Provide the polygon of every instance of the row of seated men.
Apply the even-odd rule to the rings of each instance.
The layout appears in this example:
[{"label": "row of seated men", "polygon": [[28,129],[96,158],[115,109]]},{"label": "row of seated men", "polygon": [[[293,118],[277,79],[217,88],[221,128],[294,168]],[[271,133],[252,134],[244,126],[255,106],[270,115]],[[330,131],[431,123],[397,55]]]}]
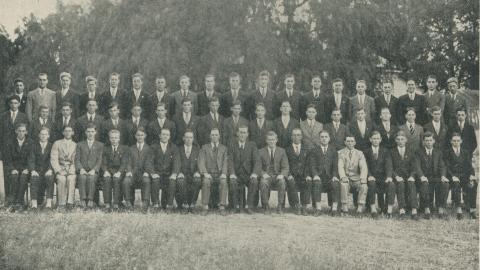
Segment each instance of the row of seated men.
[{"label": "row of seated men", "polygon": [[[408,139],[407,131],[398,131],[394,136],[396,145],[392,148],[381,146],[382,137],[379,131],[370,132],[368,139],[372,145],[362,150],[356,149],[356,136],[349,134],[345,135],[344,146],[339,152],[330,142],[330,134],[325,129],[318,133],[319,143],[309,147],[304,142],[304,134],[301,128],[292,128],[290,145],[278,146],[278,136],[273,130],[266,133],[265,146],[258,148],[256,143],[248,140],[249,130],[248,125],[240,125],[236,130],[236,137],[226,146],[221,143],[221,131],[214,126],[209,132],[209,142],[199,147],[194,144],[195,132],[187,129],[183,134],[183,145],[177,146],[171,142],[171,130],[165,127],[160,130],[158,143],[150,146],[145,142],[148,136],[143,127],[137,128],[134,135],[135,143],[129,147],[121,144],[121,132],[115,128],[108,132],[108,145],[96,140],[97,128],[94,123],[89,123],[85,130],[85,140],[75,143],[73,139],[74,129],[68,125],[63,126],[63,137],[52,144],[49,140],[49,128],[42,127],[35,142],[27,138],[27,124],[17,124],[14,140],[8,146],[4,159],[7,178],[6,184],[7,196],[14,211],[23,207],[26,188],[30,181],[32,208],[37,209],[46,192],[46,208],[52,207],[54,181],[57,187],[57,204],[60,209],[73,207],[75,190],[78,185],[82,207],[93,207],[99,181],[103,182],[102,187],[107,209],[118,209],[124,200],[126,209],[132,208],[134,188],[141,188],[143,209],[172,211],[175,199],[179,208],[187,211],[194,208],[200,190],[202,214],[217,206],[224,215],[228,197],[233,210],[239,211],[246,205],[246,210],[249,214],[258,204],[256,196],[260,191],[260,202],[265,213],[269,213],[269,196],[272,189],[279,190],[277,212],[281,214],[285,205],[285,195],[287,191],[289,204],[298,214],[306,214],[306,208],[311,202],[317,214],[322,192],[327,192],[331,214],[348,213],[348,193],[353,192],[358,214],[368,209],[375,219],[380,211],[390,218],[396,198],[400,217],[405,217],[408,208],[413,219],[418,219],[417,209],[421,208],[426,219],[430,218],[432,208],[438,208],[438,215],[446,218],[446,202],[450,189],[457,218],[463,218],[462,197],[470,217],[476,218],[476,199],[477,181],[472,168],[472,153],[463,147],[461,134],[454,132],[449,138],[450,146],[443,150],[435,146],[435,135],[429,131],[422,134],[420,147],[407,147]],[[244,188],[248,188],[247,202],[242,201]],[[161,203],[158,196],[161,189]]]}]

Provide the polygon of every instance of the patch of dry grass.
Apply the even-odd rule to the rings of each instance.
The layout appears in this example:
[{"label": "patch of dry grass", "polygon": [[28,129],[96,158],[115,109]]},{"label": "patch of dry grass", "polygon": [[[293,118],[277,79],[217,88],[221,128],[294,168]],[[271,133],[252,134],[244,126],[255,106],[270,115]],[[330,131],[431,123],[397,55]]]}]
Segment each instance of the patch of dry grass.
[{"label": "patch of dry grass", "polygon": [[425,221],[374,220],[367,218],[302,217],[289,214],[283,216],[245,215],[230,215],[226,217],[215,215],[201,216],[195,215],[140,214],[134,213],[106,214],[98,212],[63,214],[0,214],[0,269],[240,269],[420,269],[448,268],[457,269],[478,269],[478,222],[470,220],[450,221],[435,220]]}]

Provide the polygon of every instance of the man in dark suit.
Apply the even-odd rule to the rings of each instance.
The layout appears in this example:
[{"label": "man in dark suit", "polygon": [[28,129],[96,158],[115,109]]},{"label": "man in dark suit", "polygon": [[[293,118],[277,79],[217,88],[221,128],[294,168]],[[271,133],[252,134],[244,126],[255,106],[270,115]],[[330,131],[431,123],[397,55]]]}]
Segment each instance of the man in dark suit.
[{"label": "man in dark suit", "polygon": [[366,114],[364,108],[359,108],[355,115],[355,120],[352,120],[349,124],[349,130],[350,134],[354,136],[356,143],[355,148],[356,148],[363,152],[367,150],[370,146],[370,140],[369,140],[371,132],[373,131],[373,126],[371,121],[366,119]]},{"label": "man in dark suit", "polygon": [[[396,136],[397,147],[391,150],[392,168],[392,174],[396,188],[397,200],[401,219],[405,218],[405,207],[407,206],[405,200],[407,200],[408,205],[411,209],[412,219],[416,220],[418,219],[417,212],[418,201],[417,200],[417,194],[415,181],[416,167],[416,160],[415,151],[410,148],[406,147],[407,141],[407,137],[403,131],[399,131]],[[391,216],[393,205],[388,203],[387,215]],[[389,196],[387,192],[387,197]]]},{"label": "man in dark suit", "polygon": [[154,119],[155,111],[157,108],[158,104],[162,103],[165,104],[165,109],[166,107],[168,117],[171,118],[173,114],[171,97],[166,88],[166,79],[162,76],[156,76],[155,83],[156,91],[149,96],[150,102],[150,107],[148,111],[144,111],[144,117],[151,119]]},{"label": "man in dark suit", "polygon": [[321,87],[322,83],[320,75],[313,75],[311,82],[312,90],[302,96],[299,107],[300,119],[304,120],[308,119],[306,114],[307,108],[310,104],[314,105],[317,112],[315,120],[323,124],[327,123],[326,113],[325,115],[326,109],[326,95],[321,91]]},{"label": "man in dark suit", "polygon": [[255,169],[258,156],[258,152],[255,143],[247,140],[248,136],[248,127],[242,123],[237,130],[237,135],[234,141],[232,141],[229,147],[229,181],[230,193],[232,196],[233,207],[238,214],[244,207],[244,195],[245,187],[248,187],[248,193],[247,202],[248,208],[246,208],[247,213],[252,214],[252,209],[255,207],[254,202],[255,196],[258,192],[258,173]]},{"label": "man in dark suit", "polygon": [[338,212],[338,205],[340,194],[340,184],[338,174],[338,156],[337,151],[334,146],[330,144],[330,134],[324,130],[320,132],[320,145],[310,151],[307,162],[309,177],[307,177],[307,187],[311,187],[311,199],[315,215],[319,214],[321,210],[321,194],[325,191],[328,195],[328,203],[331,208],[331,214],[335,216]]},{"label": "man in dark suit", "polygon": [[[43,127],[47,127],[50,131],[53,127],[53,121],[50,116],[50,110],[48,107],[44,106],[40,106],[39,111],[39,117],[36,119],[32,119],[32,122],[31,122],[29,134],[33,135],[31,136],[32,140],[37,141],[38,141],[38,135],[40,131]],[[51,141],[54,139],[52,138],[49,140]]]},{"label": "man in dark suit", "polygon": [[[62,104],[66,102],[70,103],[73,111],[72,114],[74,117],[80,115],[78,109],[79,111],[79,96],[74,90],[70,89],[71,78],[71,74],[67,72],[62,72],[60,75],[61,89],[56,92],[56,107],[57,111],[55,115],[58,118],[61,116]],[[52,119],[56,121],[57,119]]]},{"label": "man in dark suit", "polygon": [[462,108],[467,111],[467,102],[465,98],[458,93],[458,78],[449,78],[447,81],[448,89],[449,91],[445,98],[445,102],[444,119],[447,125],[447,126],[451,126],[456,120],[456,115],[457,109]]},{"label": "man in dark suit", "polygon": [[469,124],[466,120],[466,108],[458,108],[456,114],[456,121],[451,123],[451,125],[448,131],[448,138],[451,138],[453,133],[459,133],[462,139],[462,147],[471,155],[477,146],[477,141],[476,137],[475,130],[472,125]]},{"label": "man in dark suit", "polygon": [[[326,110],[325,112],[327,117],[331,116],[333,111],[337,109],[341,112],[341,121],[344,125],[347,123],[350,115],[349,110],[350,106],[349,102],[350,102],[349,98],[343,94],[343,89],[344,87],[343,80],[339,78],[335,78],[332,82],[333,93],[327,96],[326,101]],[[327,122],[330,122],[330,119],[327,119]]]},{"label": "man in dark suit", "polygon": [[180,86],[180,90],[176,91],[171,94],[172,108],[173,111],[175,116],[179,115],[183,112],[182,105],[182,101],[186,98],[190,98],[192,107],[191,111],[195,116],[197,113],[198,105],[197,98],[197,94],[189,90],[190,84],[190,79],[187,75],[182,75],[179,80]]},{"label": "man in dark suit", "polygon": [[377,113],[375,120],[376,124],[381,122],[380,116],[382,107],[383,108],[388,108],[390,112],[394,112],[394,113],[391,117],[390,121],[393,125],[397,125],[397,107],[398,99],[394,96],[392,95],[393,87],[393,81],[391,80],[387,80],[383,82],[382,87],[383,93],[375,98],[375,106]]},{"label": "man in dark suit", "polygon": [[228,146],[232,143],[236,141],[236,137],[238,129],[238,127],[243,125],[246,126],[248,125],[248,121],[243,117],[241,116],[242,110],[242,105],[241,101],[237,99],[237,100],[233,102],[231,109],[231,116],[224,120],[222,130],[222,142]]},{"label": "man in dark suit", "polygon": [[278,145],[284,149],[291,144],[291,133],[293,129],[300,127],[298,120],[292,117],[291,116],[292,107],[288,100],[283,101],[280,109],[282,113],[280,117],[275,120],[273,124],[274,126],[273,130],[275,131],[278,137]]},{"label": "man in dark suit", "polygon": [[226,215],[225,208],[227,203],[228,187],[227,183],[228,165],[228,152],[226,147],[220,143],[220,129],[213,127],[210,132],[210,143],[204,144],[200,151],[198,159],[198,167],[199,171],[202,176],[202,214],[206,214],[209,208],[209,204],[213,207],[217,207],[217,203],[215,199],[211,200],[210,196],[211,192],[216,193],[218,192],[220,214]]},{"label": "man in dark suit", "polygon": [[328,123],[329,124],[324,125],[324,130],[326,130],[329,134],[330,140],[330,144],[338,151],[344,148],[346,144],[344,144],[346,136],[350,133],[349,129],[346,125],[341,122],[342,115],[340,109],[334,109],[331,114],[331,116],[332,122]]},{"label": "man in dark suit", "polygon": [[448,130],[446,125],[442,119],[442,109],[438,106],[434,106],[430,108],[431,120],[423,128],[425,133],[429,132],[433,134],[435,142],[434,147],[444,151],[445,147],[448,147],[448,140],[447,136],[448,134]]},{"label": "man in dark suit", "polygon": [[72,114],[73,110],[72,109],[72,105],[68,102],[66,102],[60,105],[59,104],[60,111],[59,116],[53,124],[52,130],[50,132],[50,137],[53,137],[53,141],[59,140],[63,138],[63,130],[65,126],[70,126],[73,128],[77,127],[76,126],[76,121],[73,117]]},{"label": "man in dark suit", "polygon": [[102,121],[99,131],[100,135],[98,140],[106,144],[109,144],[108,140],[109,136],[108,135],[110,131],[114,129],[120,131],[121,135],[121,144],[127,144],[128,137],[127,128],[126,122],[120,118],[119,104],[115,103],[111,103],[108,110],[109,114],[109,117]]},{"label": "man in dark suit", "polygon": [[95,100],[97,105],[100,104],[100,94],[97,90],[97,80],[95,77],[91,76],[87,76],[86,78],[87,92],[84,93],[79,96],[78,107],[79,107],[79,111],[77,115],[81,115],[85,114],[88,110],[87,105],[88,107],[88,102],[91,100]]},{"label": "man in dark suit", "polygon": [[219,114],[218,110],[220,105],[218,98],[214,97],[210,100],[209,106],[211,111],[206,115],[202,117],[197,128],[198,145],[204,145],[209,143],[210,136],[210,132],[213,128],[217,128],[220,132],[220,136],[222,136],[222,129],[224,120],[223,116]]},{"label": "man in dark suit", "polygon": [[136,140],[136,144],[130,147],[129,156],[129,162],[126,175],[123,182],[123,189],[125,196],[126,205],[127,210],[132,208],[134,200],[134,193],[135,187],[141,186],[142,210],[145,214],[150,203],[151,187],[151,176],[153,172],[153,158],[154,154],[152,148],[145,143],[146,131],[142,128],[138,128],[135,136]]},{"label": "man in dark suit", "polygon": [[[241,90],[241,86],[240,82],[241,82],[240,76],[237,72],[232,72],[229,76],[230,90],[223,93],[220,97],[220,104],[219,113],[225,118],[231,117],[232,113],[231,108],[236,101],[239,101],[243,108],[247,98],[247,94]],[[243,112],[241,116],[245,116],[245,112]]]},{"label": "man in dark suit", "polygon": [[111,130],[109,133],[109,138],[110,146],[105,146],[104,148],[102,160],[103,182],[103,193],[106,211],[108,212],[112,209],[116,211],[119,210],[119,205],[122,200],[121,188],[127,169],[129,157],[129,147],[120,144],[120,131],[116,130]]},{"label": "man in dark suit", "polygon": [[38,209],[38,205],[42,205],[46,190],[46,197],[47,199],[45,208],[52,209],[52,203],[54,187],[54,178],[53,171],[50,164],[50,154],[52,145],[49,141],[50,132],[48,128],[42,128],[38,136],[40,141],[33,143],[31,151],[28,157],[28,165],[31,176],[31,205],[32,209]]},{"label": "man in dark suit", "polygon": [[0,136],[2,148],[6,149],[8,142],[13,138],[15,138],[15,127],[21,123],[27,125],[27,130],[29,121],[26,114],[19,111],[20,102],[20,98],[14,94],[7,99],[10,109],[2,114],[0,119]]},{"label": "man in dark suit", "polygon": [[303,142],[306,148],[310,150],[314,148],[320,144],[319,141],[320,137],[319,134],[323,128],[323,124],[316,120],[317,111],[314,104],[311,104],[307,106],[306,112],[307,118],[306,120],[300,122],[300,127],[302,131]]},{"label": "man in dark suit", "polygon": [[387,213],[387,205],[393,205],[395,200],[395,185],[392,180],[392,161],[388,149],[381,146],[382,137],[378,131],[373,131],[370,136],[371,147],[368,148],[365,152],[365,156],[368,168],[368,174],[367,183],[368,187],[367,196],[367,204],[370,208],[373,217],[377,218],[377,211],[375,201],[375,194],[377,197],[380,213]]},{"label": "man in dark suit", "polygon": [[7,97],[5,104],[5,108],[9,108],[10,97],[15,96],[19,97],[20,106],[19,104],[18,110],[23,113],[26,113],[27,94],[25,94],[24,89],[25,89],[24,82],[21,78],[18,78],[14,80],[14,88],[15,88],[13,93]]},{"label": "man in dark suit", "polygon": [[452,194],[452,203],[456,206],[457,219],[462,219],[463,217],[461,199],[462,190],[463,189],[465,206],[473,219],[478,219],[476,211],[477,184],[477,180],[473,173],[471,159],[471,155],[461,146],[462,142],[461,135],[457,133],[453,133],[450,142],[450,146],[445,152],[444,160],[447,168],[447,177],[449,177]]},{"label": "man in dark suit", "polygon": [[219,98],[219,93],[215,91],[215,76],[212,74],[207,74],[205,77],[205,91],[203,91],[197,95],[198,107],[197,111],[197,115],[201,117],[209,113],[209,102],[211,98],[215,96]]},{"label": "man in dark suit", "polygon": [[95,139],[97,131],[94,124],[89,124],[85,130],[86,140],[78,143],[75,156],[75,165],[78,175],[78,183],[81,207],[86,208],[84,207],[93,208],[94,206],[94,196],[96,192],[97,180],[101,167],[103,151],[103,143],[96,141]]},{"label": "man in dark suit", "polygon": [[[292,129],[292,144],[287,147],[286,150],[289,166],[289,174],[287,178],[287,190],[290,207],[295,211],[297,215],[306,215],[306,207],[310,202],[311,186],[309,187],[306,180],[307,174],[307,159],[309,151],[302,143],[302,131],[298,128]],[[300,201],[298,195],[298,191],[300,191]]]},{"label": "man in dark suit", "polygon": [[442,152],[444,149],[437,148],[433,147],[435,143],[434,134],[430,132],[425,132],[423,136],[423,147],[417,151],[417,168],[418,170],[417,175],[420,187],[420,192],[421,206],[424,210],[425,219],[430,219],[430,209],[434,207],[434,198],[435,200],[435,204],[438,208],[439,216],[443,217],[449,190],[449,181],[446,175],[446,169],[443,158]]},{"label": "man in dark suit", "polygon": [[388,107],[383,107],[380,111],[380,122],[376,125],[374,126],[374,130],[378,131],[380,134],[382,138],[381,139],[381,146],[386,148],[390,150],[391,149],[393,149],[396,145],[395,138],[398,131],[398,127],[391,122],[390,120],[392,116],[391,112]]},{"label": "man in dark suit", "polygon": [[427,106],[427,111],[431,116],[433,107],[438,106],[441,110],[443,113],[445,106],[445,95],[443,94],[437,89],[438,85],[437,79],[435,75],[428,75],[426,82],[427,87],[427,91],[424,94],[426,100]]},{"label": "man in dark suit", "polygon": [[289,174],[289,169],[288,158],[284,149],[277,146],[277,134],[273,131],[269,131],[267,134],[267,146],[259,150],[259,157],[257,160],[257,170],[260,174],[260,183],[259,187],[260,189],[262,206],[265,214],[270,214],[269,205],[270,190],[275,188],[278,192],[278,198],[277,213],[283,214],[283,208],[285,196],[286,184],[286,179]]},{"label": "man in dark suit", "polygon": [[286,74],[284,82],[285,86],[285,89],[281,91],[276,93],[273,103],[273,111],[274,119],[281,116],[281,107],[284,101],[289,101],[291,108],[291,117],[297,120],[301,119],[300,118],[300,102],[302,95],[298,90],[294,89],[295,79],[293,74]]},{"label": "man in dark suit", "polygon": [[[125,95],[124,103],[121,109],[122,114],[123,118],[127,118],[131,116],[131,110],[134,104],[140,104],[142,111],[148,112],[150,108],[150,97],[148,93],[142,88],[143,84],[143,76],[139,73],[135,73],[132,77],[132,84],[133,88],[132,91],[128,91]],[[148,115],[146,118],[149,119]]]},{"label": "man in dark suit", "polygon": [[152,147],[154,157],[153,161],[152,186],[152,190],[151,194],[153,207],[156,211],[160,211],[159,200],[159,190],[162,189],[161,200],[161,206],[169,213],[173,211],[173,203],[176,191],[177,172],[180,165],[178,155],[177,148],[174,144],[170,142],[170,130],[166,128],[162,128],[159,135],[160,139],[159,143],[153,146]]},{"label": "man in dark suit", "polygon": [[398,124],[404,124],[406,121],[407,108],[413,108],[417,117],[417,122],[421,125],[426,124],[428,120],[427,113],[427,104],[425,96],[416,93],[417,87],[415,81],[411,79],[407,81],[407,93],[399,97],[398,101],[397,112],[397,116]]},{"label": "man in dark suit", "polygon": [[109,83],[109,90],[105,91],[100,94],[99,107],[99,112],[103,117],[108,117],[108,109],[111,103],[115,102],[120,105],[122,111],[126,109],[122,107],[125,103],[125,95],[126,95],[125,91],[119,88],[120,74],[114,72],[110,74]]},{"label": "man in dark suit", "polygon": [[170,132],[170,137],[175,139],[176,133],[176,128],[175,123],[168,119],[167,118],[167,109],[165,104],[159,103],[156,108],[156,118],[149,122],[147,128],[147,142],[151,145],[159,143],[160,133],[162,129],[168,129]]},{"label": "man in dark suit", "polygon": [[266,119],[266,109],[264,103],[258,103],[255,110],[256,118],[250,121],[249,126],[249,139],[255,143],[258,150],[266,146],[266,134],[274,129],[272,121]]},{"label": "man in dark suit", "polygon": [[126,145],[130,146],[135,144],[136,140],[135,141],[135,136],[136,130],[140,127],[147,129],[147,140],[148,142],[150,138],[150,134],[148,132],[148,121],[144,116],[144,114],[140,105],[138,104],[134,104],[131,111],[131,117],[125,120],[124,119],[125,128],[125,132],[124,136],[126,136],[126,139],[122,141],[124,141]]},{"label": "man in dark suit", "polygon": [[[101,130],[104,119],[102,116],[97,114],[97,102],[94,100],[89,100],[87,103],[87,112],[83,115],[77,119],[76,124],[75,132],[76,136],[76,141],[80,141],[85,140],[85,132],[86,128],[89,123],[93,123],[96,127],[96,130]],[[97,141],[100,136],[101,135],[97,133]]]},{"label": "man in dark suit", "polygon": [[273,104],[275,96],[275,92],[271,89],[269,85],[270,81],[270,73],[266,70],[259,72],[258,79],[258,87],[250,93],[247,99],[246,110],[247,119],[254,120],[256,116],[256,105],[262,103],[265,109],[265,118],[268,120],[274,120]]},{"label": "man in dark suit", "polygon": [[363,108],[365,112],[365,117],[367,121],[371,122],[375,120],[376,116],[376,110],[375,103],[374,99],[366,94],[367,87],[366,85],[366,81],[362,80],[358,80],[356,84],[356,88],[357,94],[350,98],[350,103],[349,113],[350,115],[348,120],[352,122],[355,118],[356,113],[358,109]]},{"label": "man in dark suit", "polygon": [[193,144],[194,140],[194,132],[190,130],[186,130],[183,134],[183,145],[179,146],[178,151],[179,165],[177,173],[177,188],[178,192],[176,198],[177,205],[185,211],[192,212],[195,208],[202,182],[198,167],[199,147]]},{"label": "man in dark suit", "polygon": [[28,158],[31,152],[32,146],[33,145],[32,141],[27,138],[27,126],[23,123],[19,123],[15,129],[16,136],[10,140],[10,142],[5,150],[5,155],[4,159],[5,165],[5,174],[7,177],[7,181],[5,182],[5,186],[7,201],[13,207],[9,210],[13,212],[22,209],[26,207],[24,197],[27,188],[29,176]]},{"label": "man in dark suit", "polygon": [[186,131],[189,130],[194,133],[194,144],[198,145],[198,126],[201,122],[201,118],[200,118],[192,113],[192,102],[189,98],[185,98],[182,102],[182,113],[174,116],[173,121],[175,125],[175,132],[174,143],[178,146],[182,145],[184,142],[183,138]]}]

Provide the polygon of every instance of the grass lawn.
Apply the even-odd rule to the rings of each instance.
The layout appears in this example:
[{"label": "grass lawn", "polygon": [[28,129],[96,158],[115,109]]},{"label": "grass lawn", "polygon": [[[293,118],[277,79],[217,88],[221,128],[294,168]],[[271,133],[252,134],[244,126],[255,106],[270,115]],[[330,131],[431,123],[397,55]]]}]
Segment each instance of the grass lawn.
[{"label": "grass lawn", "polygon": [[260,214],[250,216],[245,214],[224,216],[214,215],[147,214],[133,213],[105,214],[101,212],[69,213],[13,214],[2,212],[0,216],[0,269],[252,269],[448,269],[478,269],[479,223],[468,219],[458,221],[453,219],[446,221],[436,219],[428,221],[396,220],[344,217],[306,217],[289,214],[267,216]]}]

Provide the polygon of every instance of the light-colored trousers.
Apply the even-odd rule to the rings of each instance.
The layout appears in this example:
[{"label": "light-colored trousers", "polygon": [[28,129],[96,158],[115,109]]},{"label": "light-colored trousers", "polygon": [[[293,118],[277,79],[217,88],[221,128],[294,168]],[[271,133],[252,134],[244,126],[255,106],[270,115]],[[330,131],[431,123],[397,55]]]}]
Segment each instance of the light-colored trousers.
[{"label": "light-colored trousers", "polygon": [[358,194],[358,204],[365,205],[368,189],[368,187],[366,183],[363,184],[359,181],[351,181],[350,178],[348,182],[341,182],[340,193],[341,201],[342,205],[346,205],[348,202],[348,196],[350,192],[357,192]]},{"label": "light-colored trousers", "polygon": [[64,176],[57,174],[56,178],[57,180],[57,202],[58,206],[65,206],[67,202],[69,204],[74,204],[75,187],[76,181],[76,176],[75,174],[71,174]]}]

